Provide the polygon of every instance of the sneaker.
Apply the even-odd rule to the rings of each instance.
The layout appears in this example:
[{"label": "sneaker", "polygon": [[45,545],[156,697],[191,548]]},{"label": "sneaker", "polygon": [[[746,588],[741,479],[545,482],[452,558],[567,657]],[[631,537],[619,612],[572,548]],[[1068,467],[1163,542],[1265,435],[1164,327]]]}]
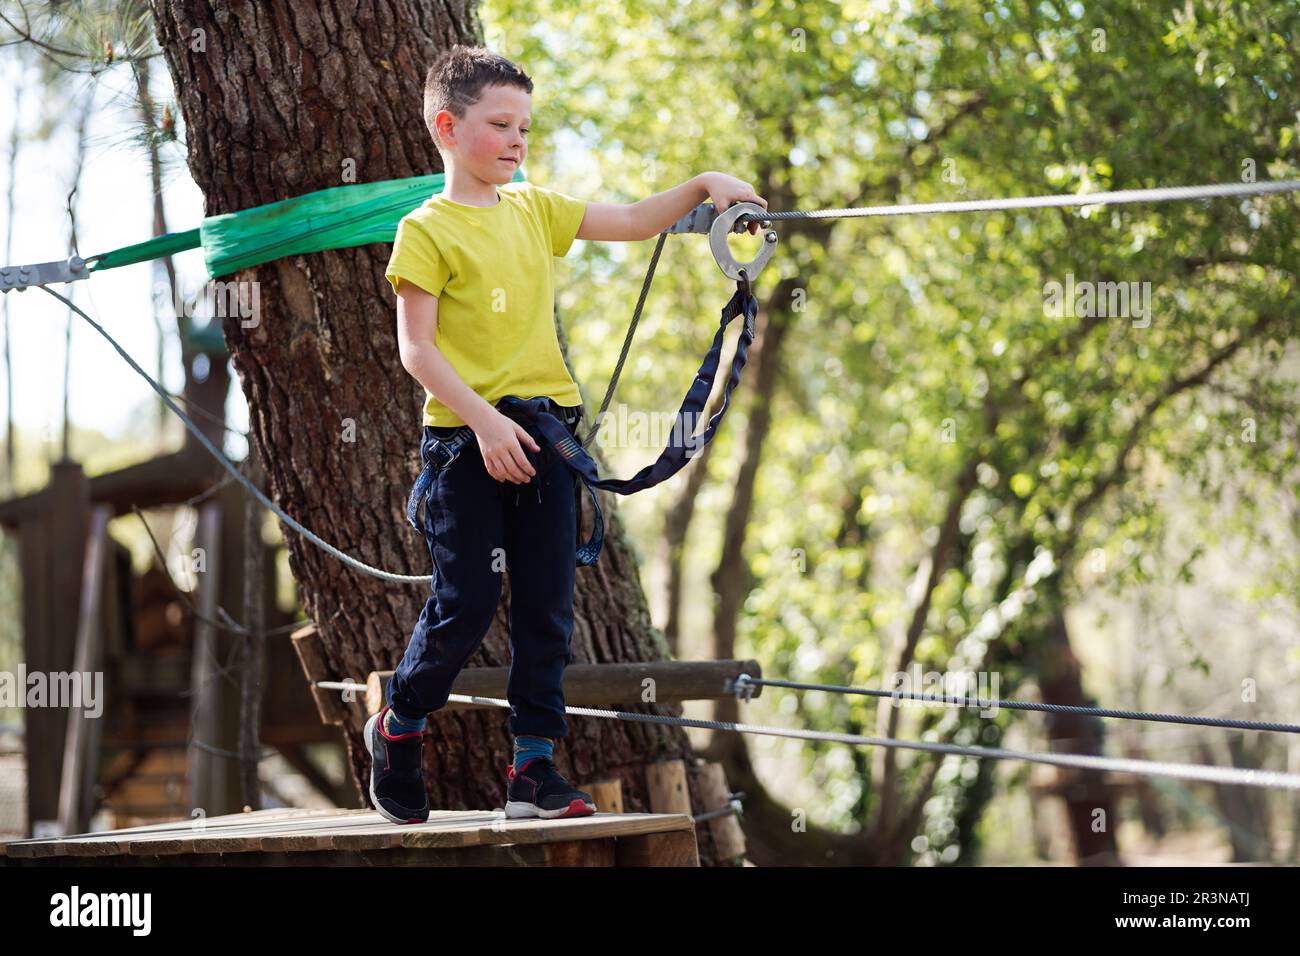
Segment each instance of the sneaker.
[{"label": "sneaker", "polygon": [[383,720],[390,707],[386,706],[367,721],[363,732],[366,748],[372,759],[369,792],[372,804],[381,815],[395,824],[424,823],[429,817],[429,805],[421,768],[422,732],[418,731],[392,736],[383,729]]},{"label": "sneaker", "polygon": [[504,810],[506,818],[538,817],[547,819],[585,816],[598,812],[592,797],[587,793],[572,787],[556,769],[554,764],[548,757],[531,757],[518,772],[510,763],[507,770],[507,800]]}]

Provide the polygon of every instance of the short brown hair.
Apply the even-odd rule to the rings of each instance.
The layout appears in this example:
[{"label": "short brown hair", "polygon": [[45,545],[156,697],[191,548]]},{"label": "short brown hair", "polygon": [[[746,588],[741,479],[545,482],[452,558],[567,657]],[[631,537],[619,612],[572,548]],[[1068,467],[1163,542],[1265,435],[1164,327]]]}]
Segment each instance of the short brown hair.
[{"label": "short brown hair", "polygon": [[485,87],[491,85],[514,85],[531,94],[533,87],[532,79],[516,64],[484,48],[457,44],[440,54],[427,73],[424,91],[423,113],[427,128],[436,146],[441,149],[433,118],[444,108],[460,119],[464,118],[467,108],[479,100]]}]

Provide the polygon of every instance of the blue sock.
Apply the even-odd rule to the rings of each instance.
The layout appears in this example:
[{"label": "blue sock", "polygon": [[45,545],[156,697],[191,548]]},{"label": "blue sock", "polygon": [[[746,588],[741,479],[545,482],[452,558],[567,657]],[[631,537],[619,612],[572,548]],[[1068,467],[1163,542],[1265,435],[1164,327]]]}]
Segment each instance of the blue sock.
[{"label": "blue sock", "polygon": [[423,731],[426,723],[426,718],[422,716],[418,719],[402,718],[390,705],[384,720],[384,731],[391,736],[418,731]]},{"label": "blue sock", "polygon": [[553,742],[550,738],[527,735],[514,736],[514,768],[517,773],[521,770],[525,762],[536,757],[545,757],[549,759],[553,757]]}]

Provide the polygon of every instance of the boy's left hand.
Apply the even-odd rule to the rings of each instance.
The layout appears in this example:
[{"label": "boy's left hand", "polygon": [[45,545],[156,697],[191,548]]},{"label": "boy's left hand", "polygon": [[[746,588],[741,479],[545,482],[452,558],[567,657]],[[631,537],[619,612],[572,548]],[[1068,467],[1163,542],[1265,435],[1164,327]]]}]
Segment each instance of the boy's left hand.
[{"label": "boy's left hand", "polygon": [[[718,211],[722,212],[735,202],[751,202],[767,208],[767,201],[758,195],[751,184],[720,172],[712,171],[701,174],[702,182]],[[752,220],[747,223],[748,231],[753,235],[759,231],[760,225],[758,221]]]}]

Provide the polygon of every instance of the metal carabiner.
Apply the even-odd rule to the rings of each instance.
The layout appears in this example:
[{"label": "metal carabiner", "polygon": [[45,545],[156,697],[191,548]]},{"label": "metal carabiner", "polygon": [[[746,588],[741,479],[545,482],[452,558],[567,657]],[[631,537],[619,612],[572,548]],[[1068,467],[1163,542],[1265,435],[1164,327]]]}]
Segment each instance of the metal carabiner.
[{"label": "metal carabiner", "polygon": [[[729,278],[752,284],[774,253],[777,240],[776,232],[770,229],[770,221],[761,218],[767,211],[756,203],[736,202],[718,215],[709,229],[710,247],[717,263],[724,274]],[[745,225],[736,226],[736,220],[745,213],[759,220],[762,227],[767,229],[763,237],[763,244],[754,259],[748,262],[738,262],[731,253],[728,243],[728,233],[745,231]]]}]

